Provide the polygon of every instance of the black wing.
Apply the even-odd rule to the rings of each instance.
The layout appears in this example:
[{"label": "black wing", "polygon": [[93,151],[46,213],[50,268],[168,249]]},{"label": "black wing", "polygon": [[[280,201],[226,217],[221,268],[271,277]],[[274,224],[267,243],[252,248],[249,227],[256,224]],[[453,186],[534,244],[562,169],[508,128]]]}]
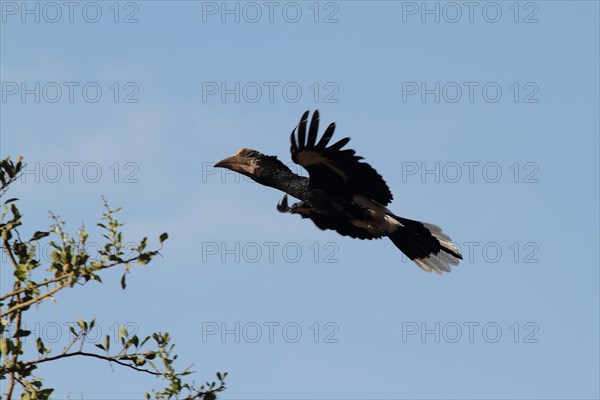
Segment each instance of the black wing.
[{"label": "black wing", "polygon": [[359,194],[366,196],[383,205],[387,205],[393,197],[387,185],[381,176],[368,164],[360,161],[362,157],[356,156],[354,150],[342,148],[349,142],[350,138],[343,138],[327,148],[335,129],[335,123],[331,123],[325,131],[318,143],[316,142],[319,123],[319,113],[317,109],[312,116],[307,136],[307,123],[309,112],[307,111],[303,114],[297,127],[298,131],[296,139],[296,128],[291,135],[291,149],[292,161],[304,167],[309,173],[309,186],[329,191],[337,191],[342,193]]},{"label": "black wing", "polygon": [[349,236],[353,238],[370,240],[379,238],[381,236],[375,236],[366,229],[354,226],[346,220],[341,218],[332,217],[319,213],[308,213],[300,212],[299,214],[304,218],[310,218],[319,229],[324,230],[333,230],[343,236]]},{"label": "black wing", "polygon": [[312,220],[317,227],[322,230],[333,230],[343,236],[349,236],[353,238],[364,239],[375,239],[381,237],[374,235],[366,229],[352,224],[352,219],[349,218],[340,211],[336,211],[332,209],[327,210],[317,209],[304,202],[295,203],[292,207],[288,207],[288,197],[287,194],[277,206],[277,210],[281,212],[287,212],[295,214],[299,214],[302,218],[306,218]]}]

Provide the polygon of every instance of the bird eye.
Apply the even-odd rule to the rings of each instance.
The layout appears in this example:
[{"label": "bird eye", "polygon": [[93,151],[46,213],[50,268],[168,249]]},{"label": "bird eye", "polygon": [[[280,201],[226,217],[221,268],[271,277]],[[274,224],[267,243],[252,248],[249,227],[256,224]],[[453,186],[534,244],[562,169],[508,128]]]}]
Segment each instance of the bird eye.
[{"label": "bird eye", "polygon": [[255,162],[255,166],[260,167],[262,166],[262,160],[258,159],[256,159]]}]

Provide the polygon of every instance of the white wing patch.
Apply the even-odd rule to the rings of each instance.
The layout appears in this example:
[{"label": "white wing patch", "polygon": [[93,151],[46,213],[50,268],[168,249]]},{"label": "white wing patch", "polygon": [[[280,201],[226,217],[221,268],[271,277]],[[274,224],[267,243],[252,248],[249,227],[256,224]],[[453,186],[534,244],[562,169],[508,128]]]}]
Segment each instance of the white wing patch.
[{"label": "white wing patch", "polygon": [[373,200],[363,195],[354,195],[352,199],[354,203],[367,210],[368,214],[372,219],[372,223],[369,225],[360,227],[365,227],[370,230],[374,230],[374,233],[382,235],[388,235],[396,231],[398,228],[404,226],[398,221],[390,216],[392,213],[388,208]]}]

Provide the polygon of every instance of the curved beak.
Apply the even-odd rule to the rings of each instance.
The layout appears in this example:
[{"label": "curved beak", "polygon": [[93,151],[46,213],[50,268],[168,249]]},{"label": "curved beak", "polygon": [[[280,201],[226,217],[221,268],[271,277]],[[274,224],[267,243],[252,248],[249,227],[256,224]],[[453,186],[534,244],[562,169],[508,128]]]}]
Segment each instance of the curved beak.
[{"label": "curved beak", "polygon": [[214,166],[218,168],[226,168],[239,173],[252,177],[255,172],[253,162],[253,156],[259,153],[253,150],[243,148],[235,154],[216,163]]},{"label": "curved beak", "polygon": [[224,168],[229,169],[235,172],[250,176],[253,172],[251,167],[252,163],[250,159],[246,156],[241,149],[239,152],[232,156],[224,159],[216,163],[214,166],[218,168]]},{"label": "curved beak", "polygon": [[243,163],[244,165],[243,159],[236,154],[236,155],[229,157],[226,158],[218,162],[214,165],[214,167],[231,169],[235,171],[237,165],[238,169]]}]

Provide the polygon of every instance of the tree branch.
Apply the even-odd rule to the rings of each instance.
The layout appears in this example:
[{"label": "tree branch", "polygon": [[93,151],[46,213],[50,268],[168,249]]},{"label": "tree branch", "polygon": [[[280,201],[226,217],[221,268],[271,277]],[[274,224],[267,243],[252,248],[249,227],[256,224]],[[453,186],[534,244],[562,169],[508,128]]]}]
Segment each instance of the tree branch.
[{"label": "tree branch", "polygon": [[0,313],[0,318],[5,316],[16,312],[31,305],[38,303],[60,290],[70,283],[66,282],[59,285],[40,296],[37,297],[23,303],[17,302],[17,304],[5,311]]},{"label": "tree branch", "polygon": [[[42,363],[75,356],[82,356],[96,358],[107,361],[115,363],[122,366],[128,367],[137,371],[144,372],[156,376],[161,376],[161,373],[138,367],[119,360],[116,356],[105,356],[98,354],[81,351],[60,354],[52,357],[43,358],[35,360],[30,361],[23,364],[23,365],[28,366],[26,365],[40,364]],[[137,355],[136,353],[131,356]]]},{"label": "tree branch", "polygon": [[[65,282],[43,294],[23,303],[18,304],[3,312],[0,312],[0,318],[13,313],[18,310],[40,302],[47,297],[48,297],[70,284],[69,282]],[[135,257],[127,260],[123,260],[100,266],[100,267],[93,272],[105,269],[114,267],[121,264],[128,264],[139,259],[139,257]],[[70,275],[62,275],[59,277],[47,280],[35,286],[36,287],[47,285],[55,281],[59,281],[70,276]],[[17,295],[23,291],[31,288],[20,288],[3,296],[0,300]],[[8,252],[16,267],[18,264],[9,249]]]},{"label": "tree branch", "polygon": [[[15,384],[16,372],[12,370],[9,376],[9,381],[7,390],[6,395],[7,399],[11,399]],[[9,243],[7,239],[3,240],[4,245],[7,250],[8,255],[15,269],[19,268],[18,267],[18,263],[15,258],[9,246]],[[16,332],[19,332],[21,329],[21,322],[22,312],[17,308],[15,320],[15,324]],[[12,358],[12,362],[14,366],[18,359],[19,351],[14,351]],[[20,336],[15,337],[15,347],[20,347]],[[20,305],[21,299],[19,295],[16,295],[16,307]],[[15,281],[15,285],[17,284]]]},{"label": "tree branch", "polygon": [[18,294],[28,290],[32,290],[36,288],[38,288],[42,286],[46,286],[50,284],[64,279],[68,277],[70,275],[66,274],[59,276],[54,278],[48,279],[40,283],[35,284],[30,287],[22,287],[13,291],[0,296],[0,301],[1,301],[7,298],[12,297]]},{"label": "tree branch", "polygon": [[10,247],[10,244],[8,240],[6,239],[3,240],[4,247],[12,263],[15,269],[16,268],[18,267],[18,263],[14,256]]}]

